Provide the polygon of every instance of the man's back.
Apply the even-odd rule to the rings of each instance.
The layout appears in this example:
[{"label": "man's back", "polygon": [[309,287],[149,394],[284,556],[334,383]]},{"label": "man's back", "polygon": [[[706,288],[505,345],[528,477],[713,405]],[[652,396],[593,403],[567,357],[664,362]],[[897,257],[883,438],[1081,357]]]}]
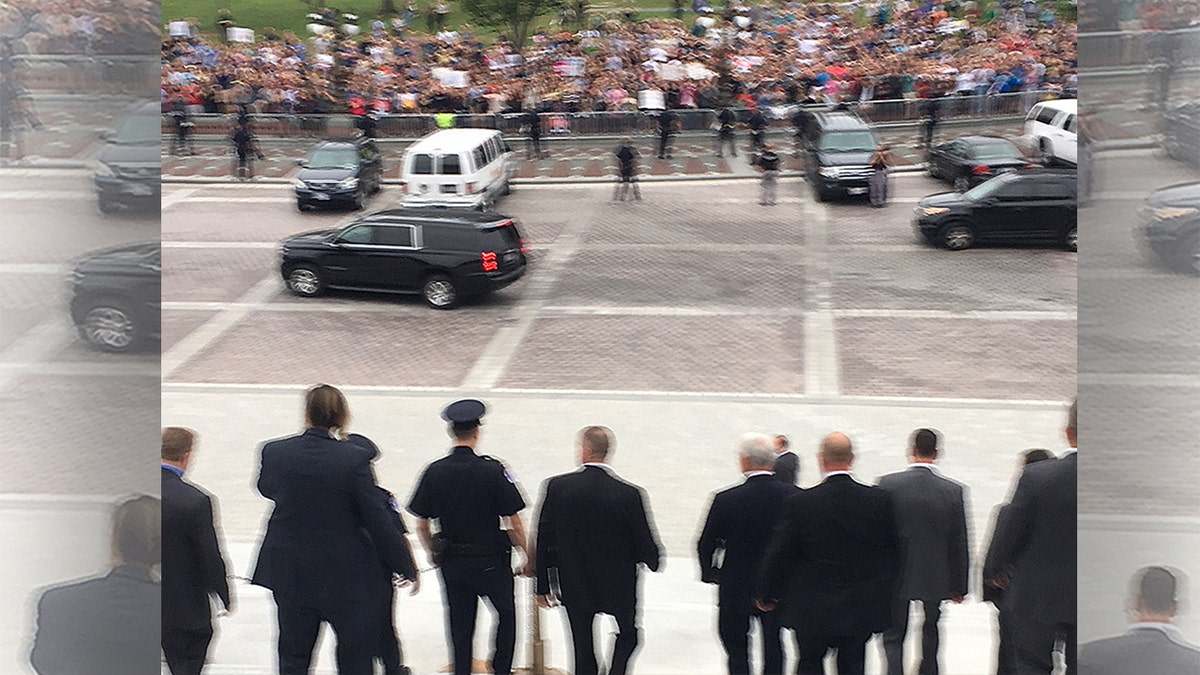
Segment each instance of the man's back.
[{"label": "man's back", "polygon": [[1184,643],[1173,627],[1164,625],[1160,627],[1134,627],[1124,635],[1084,644],[1079,649],[1078,671],[1084,675],[1200,675],[1200,650]]},{"label": "man's back", "polygon": [[778,480],[792,485],[796,485],[799,477],[799,456],[791,450],[778,454],[774,468],[775,475]]},{"label": "man's back", "polygon": [[931,467],[912,467],[907,470],[882,477],[878,485],[891,494],[900,537],[902,561],[900,590],[903,599],[938,601],[968,594],[969,550],[965,503],[965,487],[939,475]]},{"label": "man's back", "polygon": [[[698,543],[702,580],[719,582],[723,598],[727,594],[751,594],[765,551],[781,514],[786,499],[799,492],[799,488],[776,480],[770,475],[750,476],[741,484],[720,492],[715,495]],[[713,556],[717,547],[725,550],[719,570],[714,563]]]},{"label": "man's back", "polygon": [[165,467],[162,471],[162,564],[163,624],[170,627],[194,629],[211,625],[210,594],[218,595],[224,604],[229,605],[229,592],[225,563],[221,555],[213,521],[213,510],[211,497],[195,486],[188,483]]}]

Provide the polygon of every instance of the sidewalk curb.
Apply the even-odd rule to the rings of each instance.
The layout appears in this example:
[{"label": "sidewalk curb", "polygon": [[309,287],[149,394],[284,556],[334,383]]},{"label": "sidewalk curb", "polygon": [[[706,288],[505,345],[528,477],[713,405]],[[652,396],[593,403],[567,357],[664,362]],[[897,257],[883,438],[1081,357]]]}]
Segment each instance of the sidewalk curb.
[{"label": "sidewalk curb", "polygon": [[1114,150],[1155,149],[1160,148],[1162,143],[1162,135],[1160,135],[1128,139],[1122,139],[1107,141],[1097,141],[1094,145],[1094,151],[1099,152]]},{"label": "sidewalk curb", "polygon": [[0,169],[67,169],[74,170],[87,169],[91,166],[90,162],[77,160],[14,161],[16,162],[0,160]]}]

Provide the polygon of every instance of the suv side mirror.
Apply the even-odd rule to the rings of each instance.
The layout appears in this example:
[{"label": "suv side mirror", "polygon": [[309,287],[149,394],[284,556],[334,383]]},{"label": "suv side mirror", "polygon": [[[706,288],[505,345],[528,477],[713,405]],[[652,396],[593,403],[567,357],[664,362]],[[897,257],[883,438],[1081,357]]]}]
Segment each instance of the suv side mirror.
[{"label": "suv side mirror", "polygon": [[297,161],[297,165],[301,167],[307,167],[308,163],[306,159],[301,159]]},{"label": "suv side mirror", "polygon": [[106,141],[110,140],[112,137],[112,132],[107,129],[103,129],[98,131],[98,135],[99,139]]}]

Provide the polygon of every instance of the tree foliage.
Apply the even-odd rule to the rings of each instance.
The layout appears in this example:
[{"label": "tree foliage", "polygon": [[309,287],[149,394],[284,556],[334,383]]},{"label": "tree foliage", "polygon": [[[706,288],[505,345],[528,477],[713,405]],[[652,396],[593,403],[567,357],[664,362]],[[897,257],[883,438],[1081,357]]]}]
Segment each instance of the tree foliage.
[{"label": "tree foliage", "polygon": [[462,4],[463,10],[478,24],[501,33],[519,50],[523,50],[536,20],[550,13],[564,4],[565,0],[463,0]]}]

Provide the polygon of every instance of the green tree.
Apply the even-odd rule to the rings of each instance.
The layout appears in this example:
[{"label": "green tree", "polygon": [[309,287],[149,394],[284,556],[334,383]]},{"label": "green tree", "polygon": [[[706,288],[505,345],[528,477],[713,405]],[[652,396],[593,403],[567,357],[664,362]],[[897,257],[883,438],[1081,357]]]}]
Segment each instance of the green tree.
[{"label": "green tree", "polygon": [[463,0],[462,5],[465,12],[479,25],[504,33],[518,50],[523,50],[537,19],[553,11],[564,4],[564,0]]}]

